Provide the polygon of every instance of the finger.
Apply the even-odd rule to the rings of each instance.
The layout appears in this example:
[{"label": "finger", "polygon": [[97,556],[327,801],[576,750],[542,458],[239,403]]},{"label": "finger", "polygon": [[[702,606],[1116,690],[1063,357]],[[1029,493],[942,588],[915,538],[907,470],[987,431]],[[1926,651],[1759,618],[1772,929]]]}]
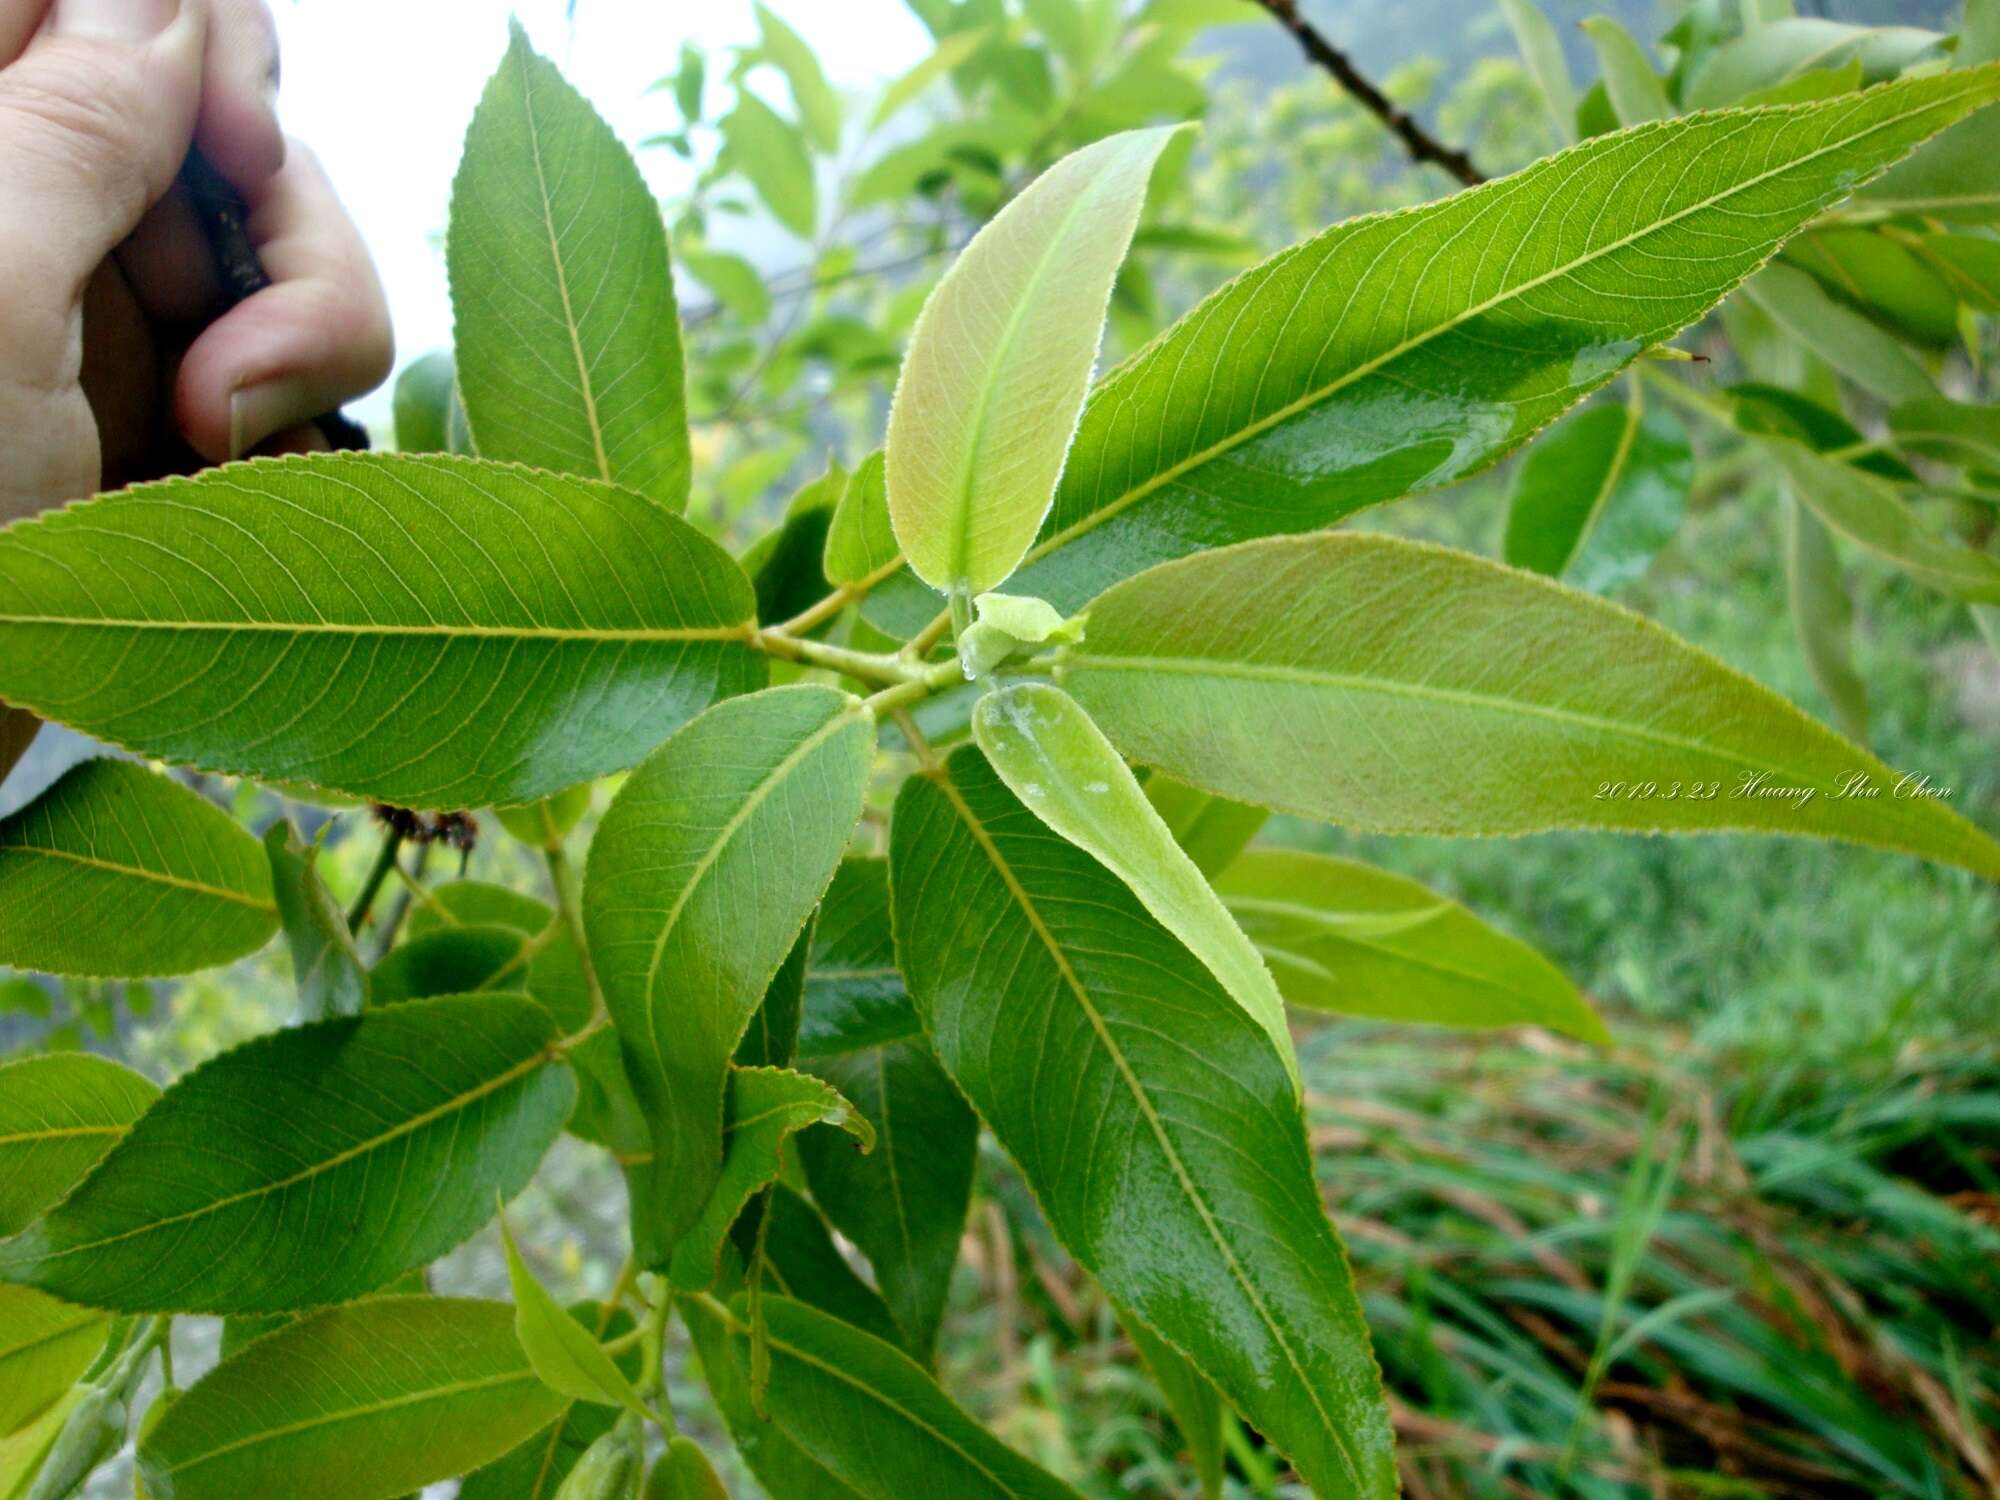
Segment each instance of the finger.
[{"label": "finger", "polygon": [[170,325],[203,325],[220,315],[229,305],[216,265],[214,253],[200,222],[196,204],[183,184],[177,183],[148,213],[114,255],[146,316],[156,323]]},{"label": "finger", "polygon": [[48,6],[48,0],[0,0],[0,69],[18,59],[36,29],[41,23]]},{"label": "finger", "polygon": [[207,0],[59,0],[19,60],[0,72],[0,263],[7,267],[8,294],[0,300],[0,342],[10,349],[15,376],[58,384],[73,376],[75,311],[87,278],[167,190],[191,139],[199,102]]},{"label": "finger", "polygon": [[249,191],[275,174],[283,164],[287,147],[275,112],[280,63],[275,25],[263,0],[208,0],[211,18],[196,141],[212,164],[241,191]]},{"label": "finger", "polygon": [[186,353],[176,385],[174,413],[189,444],[212,462],[242,455],[268,438],[372,389],[387,377],[394,349],[384,296],[369,256],[314,156],[294,145],[283,168],[253,201],[250,229],[273,285],[242,302],[203,332]]}]

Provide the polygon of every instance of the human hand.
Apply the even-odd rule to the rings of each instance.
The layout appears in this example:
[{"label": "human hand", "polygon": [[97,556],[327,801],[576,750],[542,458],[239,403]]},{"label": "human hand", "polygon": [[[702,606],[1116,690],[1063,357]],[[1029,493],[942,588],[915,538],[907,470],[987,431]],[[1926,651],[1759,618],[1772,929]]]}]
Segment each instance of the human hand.
[{"label": "human hand", "polygon": [[[379,384],[391,365],[391,340],[382,292],[364,247],[315,160],[281,135],[274,108],[275,30],[261,0],[0,0],[0,434],[0,525],[100,490],[258,452],[322,447],[310,419]],[[174,179],[195,144],[248,203],[248,231],[274,284],[232,307],[187,192]],[[13,764],[22,737],[0,717],[0,776]]]}]

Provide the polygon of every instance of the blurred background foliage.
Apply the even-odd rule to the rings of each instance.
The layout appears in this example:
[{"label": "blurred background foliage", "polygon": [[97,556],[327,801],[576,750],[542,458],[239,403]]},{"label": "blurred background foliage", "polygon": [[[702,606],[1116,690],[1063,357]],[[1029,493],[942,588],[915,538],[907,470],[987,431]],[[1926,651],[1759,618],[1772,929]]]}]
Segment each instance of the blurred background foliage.
[{"label": "blurred background foliage", "polygon": [[[1533,1035],[1482,1038],[1308,1021],[1301,1052],[1327,1199],[1351,1247],[1397,1407],[1411,1496],[1966,1496],[2000,1490],[2000,893],[1964,874],[1850,847],[1726,836],[1676,841],[1567,834],[1496,842],[1371,837],[1280,819],[1265,839],[1359,856],[1423,880],[1541,947],[1595,998],[1619,1037],[1608,1054]],[[1379,120],[1306,63],[1286,32],[1241,0],[908,0],[937,42],[931,57],[867,98],[833,90],[776,1],[747,14],[740,46],[661,60],[679,126],[644,143],[692,164],[692,188],[664,205],[680,273],[697,449],[694,516],[739,547],[784,526],[797,546],[762,542],[766,587],[782,591],[785,556],[818,551],[812,502],[787,506],[831,461],[852,468],[877,443],[904,338],[949,255],[1043,165],[1108,131],[1165,119],[1201,120],[1163,168],[1117,298],[1105,362],[1122,358],[1236,270],[1343,217],[1428,200],[1458,185],[1438,167],[1413,165]],[[989,1146],[941,1358],[946,1385],[1007,1438],[1095,1496],[1191,1496],[1197,1483],[1159,1395],[1105,1303],[1049,1237],[1019,1179]],[[1787,608],[1784,499],[1771,464],[1700,399],[1756,376],[1754,313],[1695,333],[1689,429],[1701,461],[1678,528],[1641,571],[1608,591],[1827,719],[1835,712],[1809,672]],[[1859,554],[1841,556],[1874,750],[1950,790],[1953,806],[1991,828],[2000,809],[2000,659],[1958,607]],[[1562,144],[1501,10],[1480,0],[1307,6],[1392,99],[1496,176]],[[234,969],[169,986],[38,983],[0,976],[0,1048],[89,1046],[163,1076],[287,1019],[291,982],[276,949]],[[559,1247],[544,1274],[576,1296],[603,1292],[622,1200],[607,1162],[566,1140],[521,1205],[522,1238]],[[1379,510],[1361,522],[1498,555],[1519,461],[1450,490]],[[330,818],[327,877],[343,895],[360,886],[378,844],[364,811],[292,805],[266,789],[195,780],[258,827],[287,812],[310,832]],[[1577,78],[1596,75],[1580,18],[1607,10],[1647,44],[1692,14],[1730,28],[1788,5],[1581,5],[1545,7]],[[1992,399],[1993,320],[1954,325],[1923,357],[1961,400]],[[536,891],[540,866],[486,815],[470,876]],[[1252,1433],[1230,1431],[1228,1495],[1297,1495]],[[1859,0],[1800,11],[1875,25],[1954,27],[1955,6]],[[485,1234],[438,1268],[439,1289],[503,1291],[498,1243]],[[0,805],[17,805],[78,749],[51,735]],[[696,1379],[677,1365],[673,1399],[705,1436],[721,1437]],[[617,27],[617,5],[581,0],[574,25]],[[433,849],[424,879],[457,875],[458,854]],[[1880,409],[1836,391],[1865,431]]]}]

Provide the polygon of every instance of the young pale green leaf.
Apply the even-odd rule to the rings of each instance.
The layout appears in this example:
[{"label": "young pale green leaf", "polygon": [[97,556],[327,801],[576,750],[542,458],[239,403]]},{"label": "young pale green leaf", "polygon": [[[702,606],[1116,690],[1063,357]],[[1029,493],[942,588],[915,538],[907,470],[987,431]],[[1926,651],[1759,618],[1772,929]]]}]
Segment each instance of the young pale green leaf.
[{"label": "young pale green leaf", "polygon": [[1794,495],[1830,527],[1927,586],[1971,603],[2000,603],[2000,558],[1939,537],[1923,526],[1892,484],[1855,466],[1819,454],[1797,441],[1774,436],[1763,439],[1787,474]]},{"label": "young pale green leaf", "polygon": [[1096,360],[1112,285],[1135,228],[1154,164],[1174,131],[1154,128],[1116,135],[1080,150],[1048,169],[980,231],[934,290],[916,324],[891,410],[886,447],[888,502],[894,530],[916,573],[935,588],[974,594],[995,587],[1013,571],[1049,509]]},{"label": "young pale green leaf", "polygon": [[15,1433],[55,1403],[88,1368],[106,1342],[110,1319],[102,1313],[69,1305],[29,1288],[0,1285],[0,1438]]},{"label": "young pale green leaf", "polygon": [[1647,620],[1600,599],[1458,552],[1376,534],[1273,538],[1166,564],[1115,587],[1092,604],[1090,636],[1058,676],[1124,752],[1226,796],[1369,830],[1469,835],[1515,834],[1564,827],[1670,832],[1743,830],[1829,837],[1917,854],[2000,878],[2000,844],[1935,799],[1894,795],[1897,775],[1769,691]]},{"label": "young pale green leaf", "polygon": [[1288,1003],[1316,1011],[1471,1028],[1535,1024],[1590,1042],[1609,1042],[1605,1026],[1573,984],[1537,951],[1487,925],[1463,907],[1401,876],[1348,860],[1297,851],[1257,850],[1236,861],[1217,883],[1219,894],[1268,960]]},{"label": "young pale green leaf", "polygon": [[886,861],[878,858],[856,858],[843,861],[821,905],[808,962],[798,1055],[809,1060],[874,1047],[919,1035],[922,1029],[904,986],[894,950]]},{"label": "young pale green leaf", "polygon": [[213,803],[166,778],[123,761],[93,760],[75,765],[35,801],[0,823],[0,964],[54,974],[126,978],[183,974],[228,963],[262,947],[279,925],[268,866],[254,839]]},{"label": "young pale green leaf", "polygon": [[819,1208],[781,1183],[770,1194],[761,1233],[764,1280],[780,1294],[811,1305],[892,1344],[903,1341],[899,1327],[881,1295],[858,1275],[834,1240]]},{"label": "young pale green leaf", "polygon": [[1867,686],[1852,662],[1852,605],[1830,530],[1788,490],[1785,499],[1786,521],[1786,569],[1790,612],[1808,669],[1833,710],[1835,720],[1850,739],[1865,745],[1868,739]]},{"label": "young pale green leaf", "polygon": [[730,1500],[729,1493],[701,1448],[686,1436],[676,1436],[670,1442],[647,1479],[643,1500]]},{"label": "young pale green leaf", "polygon": [[14,1235],[70,1191],[159,1097],[159,1089],[145,1077],[109,1060],[82,1053],[47,1053],[0,1066],[0,1238]]},{"label": "young pale green leaf", "polygon": [[495,1195],[512,1195],[526,1182],[568,1116],[576,1094],[570,1070],[554,1056],[555,1026],[545,1010],[520,996],[480,995],[416,1001],[260,1037],[197,1068],[175,1083],[64,1201],[0,1250],[0,1279],[32,1285],[83,1305],[122,1311],[273,1312],[327,1304],[363,1295],[454,1247],[491,1216]]},{"label": "young pale green leaf", "polygon": [[[1677,118],[1606,136],[1434,205],[1347,221],[1232,280],[1097,386],[1084,413],[1053,507],[1011,588],[1075,611],[1108,585],[1154,563],[1254,537],[1322,528],[1366,506],[1457,481],[1504,456],[1647,349],[1697,321],[1796,229],[1923,140],[2000,95],[2000,67],[1905,81],[1814,105]],[[873,618],[898,632],[919,627],[935,602],[910,585],[883,599]]]},{"label": "young pale green leaf", "polygon": [[1242,1008],[1268,1035],[1297,1087],[1298,1067],[1282,999],[1264,962],[1147,798],[1119,753],[1071,697],[1045,682],[1025,681],[986,694],[973,713],[973,735],[993,769],[1021,801],[1055,832],[1091,855],[1126,884],[1155,918],[1180,937]]},{"label": "young pale green leaf", "polygon": [[1212,878],[1235,861],[1270,818],[1268,810],[1208,794],[1155,771],[1144,781],[1145,796],[1204,877]]},{"label": "young pale green leaf", "polygon": [[452,194],[446,252],[454,310],[458,385],[480,455],[623,485],[677,513],[687,507],[690,473],[682,348],[665,232],[655,198],[617,136],[551,63],[534,52],[517,22],[508,51],[474,113]]},{"label": "young pale green leaf", "polygon": [[760,0],[754,7],[760,31],[762,54],[785,75],[804,128],[815,149],[830,155],[840,148],[841,112],[838,97],[829,83],[811,46]]},{"label": "young pale green leaf", "polygon": [[185,1391],[139,1445],[139,1475],[155,1500],[243,1500],[250,1496],[339,1496],[343,1500],[387,1500],[473,1469],[511,1450],[551,1421],[564,1402],[537,1377],[515,1337],[512,1310],[505,1303],[402,1296],[372,1298],[320,1312],[254,1342]]},{"label": "young pale green leaf", "polygon": [[890,851],[896,927],[905,975],[940,1060],[1020,1167],[1055,1234],[1110,1295],[1193,1361],[1320,1495],[1385,1500],[1397,1491],[1391,1432],[1380,1380],[1343,1251],[1318,1197],[1295,1085],[1269,1036],[1109,869],[1050,830],[1006,789],[973,746],[953,753],[937,777],[911,777],[895,807]]},{"label": "young pale green leaf", "polygon": [[470,455],[474,452],[464,408],[457,389],[455,360],[450,352],[439,350],[421,357],[406,368],[396,382],[392,406],[397,450],[406,453],[444,453]]},{"label": "young pale green leaf", "polygon": [[527,804],[496,808],[495,816],[509,834],[532,847],[541,850],[559,850],[590,808],[593,788],[588,784],[581,784],[549,797]]},{"label": "young pale green leaf", "polygon": [[1517,48],[1539,91],[1559,142],[1567,144],[1576,140],[1576,96],[1564,53],[1562,40],[1546,15],[1533,0],[1500,0],[1500,8],[1513,34]]},{"label": "young pale green leaf", "polygon": [[1940,56],[1946,39],[1937,32],[1910,27],[1869,27],[1817,18],[1787,16],[1747,31],[1711,52],[1688,86],[1686,102],[1691,109],[1712,109],[1734,103],[1747,94],[1769,88],[1810,69],[1822,69],[1853,60],[1861,63],[1863,77],[1871,83],[1889,78],[1920,61]]},{"label": "young pale green leaf", "polygon": [[800,1139],[800,1154],[814,1198],[833,1225],[867,1256],[899,1332],[898,1343],[921,1362],[930,1362],[969,1210],[979,1135],[978,1121],[922,1039],[914,1038],[818,1061],[812,1069],[851,1102],[874,1131],[875,1149],[865,1156],[829,1132],[811,1132]]},{"label": "young pale green leaf", "polygon": [[74,1411],[84,1401],[88,1388],[80,1385],[71,1388],[17,1431],[0,1437],[0,1500],[27,1500],[30,1486],[37,1482],[54,1445]]},{"label": "young pale green leaf", "polygon": [[1885,402],[1906,402],[1932,394],[1936,388],[1904,345],[1860,313],[1834,300],[1814,277],[1797,267],[1780,263],[1766,267],[1746,290],[1753,303],[1769,315],[1779,328],[1824,360],[1841,375]]},{"label": "young pale green leaf", "polygon": [[837,585],[871,586],[900,566],[901,557],[889,516],[883,453],[876,451],[863,460],[853,474],[835,512],[826,539],[823,563],[825,578]]},{"label": "young pale green leaf", "polygon": [[724,1092],[730,1061],[767,989],[830,882],[859,818],[874,748],[873,724],[855,699],[829,688],[796,684],[719,704],[673,737],[630,778],[600,825],[589,860],[584,902],[591,951],[621,1042],[631,1082],[654,1137],[653,1157],[633,1174],[634,1227],[642,1263],[658,1266],[700,1214],[723,1169]]},{"label": "young pale green leaf", "polygon": [[722,1170],[698,1218],[673,1249],[670,1280],[682,1291],[697,1291],[715,1284],[725,1237],[751,1198],[778,1179],[789,1138],[818,1124],[842,1129],[853,1139],[842,1142],[842,1149],[872,1151],[875,1137],[871,1126],[835,1088],[810,1075],[773,1067],[737,1068],[732,1070],[730,1094],[731,1121]]},{"label": "young pale green leaf", "polygon": [[319,844],[304,845],[289,820],[281,817],[267,832],[264,843],[271,874],[271,881],[291,958],[298,994],[299,1019],[312,1021],[359,1014],[369,1002],[369,978],[348,922],[318,873]]},{"label": "young pale green leaf", "polygon": [[[760,1307],[768,1329],[770,1376],[764,1399],[771,1427],[850,1492],[867,1500],[904,1500],[917,1495],[967,1500],[1078,1500],[1077,1493],[1003,1444],[956,1404],[917,1363],[894,1347],[799,1302],[766,1295]],[[704,1296],[699,1316],[720,1325],[719,1342],[739,1381],[747,1381],[751,1336],[741,1299],[730,1309]],[[775,1493],[810,1497],[842,1493],[817,1487],[803,1491],[770,1486]]]},{"label": "young pale green leaf", "polygon": [[869,119],[869,130],[877,128],[971,58],[992,37],[991,29],[974,26],[940,38],[931,53],[891,81],[885,89]]},{"label": "young pale green leaf", "polygon": [[[1961,403],[1936,394],[1898,406],[1889,415],[1890,432],[1899,446],[1907,451],[1942,462],[2000,472],[2000,407]],[[2000,281],[1996,281],[1995,289],[2000,292]]]},{"label": "young pale green leaf", "polygon": [[679,265],[712,292],[721,304],[746,323],[761,324],[769,317],[772,304],[771,294],[756,266],[742,256],[677,237],[674,249]]},{"label": "young pale green leaf", "polygon": [[819,219],[813,162],[799,131],[746,88],[739,90],[735,107],[719,124],[727,149],[727,161],[746,177],[774,219],[802,240],[812,240]]},{"label": "young pale green leaf", "polygon": [[1600,405],[1567,417],[1525,454],[1512,489],[1503,551],[1508,563],[1565,580],[1589,592],[1604,593],[1641,575],[1678,528],[1695,473],[1694,456],[1683,424],[1669,411],[1643,409],[1635,403]]},{"label": "young pale green leaf", "polygon": [[633,1384],[601,1342],[550,1295],[524,1261],[503,1213],[500,1226],[515,1311],[515,1334],[537,1376],[554,1391],[573,1400],[623,1407],[645,1422],[651,1419]]},{"label": "young pale green leaf", "polygon": [[[460,1482],[457,1500],[558,1500],[560,1487],[587,1449],[613,1427],[618,1418],[615,1409],[590,1401],[570,1401],[544,1429],[500,1458],[466,1475]],[[581,1301],[568,1309],[567,1315],[589,1335],[600,1341],[629,1335],[635,1325],[629,1312]],[[642,1353],[635,1343],[616,1356],[617,1367],[628,1380],[639,1375]]]},{"label": "young pale green leaf", "polygon": [[269,780],[298,779],[401,806],[439,808],[521,803],[634,764],[662,737],[717,697],[761,686],[765,665],[744,643],[755,610],[747,581],[724,551],[660,507],[610,486],[470,459],[341,453],[228,466],[195,478],[139,486],[0,532],[0,698],[150,755]]},{"label": "young pale green leaf", "polygon": [[1221,1500],[1225,1459],[1222,1426],[1226,1410],[1214,1385],[1191,1363],[1135,1317],[1121,1312],[1119,1322],[1150,1370],[1189,1449],[1204,1500]]},{"label": "young pale green leaf", "polygon": [[1580,22],[1596,51],[1607,94],[1621,124],[1629,126],[1670,117],[1674,112],[1666,95],[1664,83],[1636,39],[1619,23],[1610,17],[1594,16]]}]

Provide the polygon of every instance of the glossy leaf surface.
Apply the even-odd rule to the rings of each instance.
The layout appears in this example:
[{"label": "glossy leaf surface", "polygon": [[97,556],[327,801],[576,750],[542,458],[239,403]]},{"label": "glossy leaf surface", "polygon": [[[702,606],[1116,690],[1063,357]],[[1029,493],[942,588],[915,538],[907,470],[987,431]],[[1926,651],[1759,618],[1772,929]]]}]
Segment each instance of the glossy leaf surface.
[{"label": "glossy leaf surface", "polygon": [[1297,1084],[1297,1062],[1279,990],[1258,953],[1145,796],[1122,757],[1074,700],[1046,682],[1016,683],[985,695],[972,716],[975,739],[995,772],[1035,815],[1061,836],[1090,854],[1121,880],[1161,924],[1179,936],[1251,1018],[1264,1029]]},{"label": "glossy leaf surface", "polygon": [[600,826],[587,869],[585,908],[592,953],[623,1048],[628,1073],[654,1136],[653,1160],[635,1176],[635,1226],[642,1262],[658,1265],[700,1212],[722,1169],[724,1091],[730,1059],[774,976],[830,881],[858,820],[874,747],[873,725],[854,699],[831,689],[804,685],[778,688],[718,705],[670,740],[629,779]]},{"label": "glossy leaf surface", "polygon": [[1538,1024],[1586,1041],[1608,1042],[1609,1033],[1573,984],[1537,951],[1487,925],[1463,907],[1402,876],[1344,859],[1290,850],[1257,850],[1237,861],[1218,881],[1218,891],[1269,962],[1287,1001],[1303,1008],[1384,1019],[1476,1028]]},{"label": "glossy leaf surface", "polygon": [[823,900],[815,926],[806,975],[804,1005],[798,1054],[805,1059],[824,1057],[889,1043],[920,1034],[921,1026],[908,997],[896,959],[890,912],[887,864],[883,859],[851,858],[842,862]]},{"label": "glossy leaf surface", "polygon": [[[900,1350],[802,1304],[768,1295],[761,1306],[768,1325],[771,1372],[765,1399],[771,1423],[799,1451],[810,1455],[837,1481],[867,1500],[902,1500],[911,1495],[953,1496],[955,1500],[1076,1500],[1076,1492],[1002,1444],[953,1401],[924,1370]],[[748,1335],[740,1311],[724,1311],[711,1301],[709,1315],[726,1325],[727,1356],[737,1363],[739,1380],[749,1360]]]},{"label": "glossy leaf surface", "polygon": [[1890,797],[1897,774],[1770,692],[1648,621],[1603,600],[1462,553],[1384,536],[1337,534],[1264,540],[1168,564],[1113,588],[1092,605],[1090,635],[1058,675],[1124,752],[1219,794],[1367,830],[1487,835],[1570,827],[1655,831],[1752,830],[1847,839],[2000,874],[2000,844],[1937,801]]},{"label": "glossy leaf surface", "polygon": [[892,883],[903,968],[940,1060],[1017,1163],[1057,1236],[1110,1294],[1195,1362],[1322,1495],[1388,1497],[1397,1489],[1386,1406],[1344,1253],[1320,1204],[1294,1084],[1268,1035],[1108,869],[1046,828],[968,747],[952,754],[940,778],[912,778],[898,800],[892,830]]},{"label": "glossy leaf surface", "polygon": [[918,576],[935,588],[979,593],[1010,575],[1047,513],[1096,360],[1114,277],[1128,247],[1155,162],[1173,132],[1158,129],[1120,134],[1086,147],[1048,169],[982,229],[939,283],[916,323],[889,419],[886,453],[888,500],[894,529]]},{"label": "glossy leaf surface", "polygon": [[1224,1455],[1222,1425],[1226,1410],[1213,1384],[1192,1364],[1142,1322],[1129,1316],[1122,1316],[1119,1322],[1149,1368],[1189,1449],[1204,1500],[1219,1500],[1223,1492]]},{"label": "glossy leaf surface", "polygon": [[752,1197],[778,1179],[789,1138],[818,1124],[848,1132],[839,1149],[872,1150],[875,1138],[869,1124],[835,1088],[817,1078],[779,1067],[734,1068],[730,1091],[730,1124],[721,1173],[699,1217],[673,1250],[670,1279],[682,1290],[700,1290],[715,1283],[725,1236]]},{"label": "glossy leaf surface", "polygon": [[978,1144],[979,1122],[922,1039],[914,1038],[818,1061],[812,1069],[848,1099],[874,1130],[874,1151],[864,1155],[830,1132],[812,1132],[801,1138],[800,1153],[814,1198],[833,1225],[866,1255],[897,1326],[901,1345],[921,1361],[931,1359],[969,1209]]},{"label": "glossy leaf surface", "polygon": [[225,467],[196,478],[140,486],[0,532],[0,698],[153,756],[266,779],[305,781],[403,806],[441,808],[524,802],[629,765],[714,698],[760,686],[765,666],[742,645],[754,604],[740,569],[711,541],[641,497],[594,483],[466,459],[341,453]]},{"label": "glossy leaf surface", "polygon": [[454,1247],[492,1215],[495,1196],[519,1191],[562,1126],[576,1097],[573,1077],[551,1052],[556,1030],[545,1010],[520,997],[482,995],[413,1002],[260,1037],[194,1070],[172,1086],[66,1200],[22,1235],[0,1246],[0,1278],[35,1285],[77,1303],[125,1311],[272,1312],[359,1297]]},{"label": "glossy leaf surface", "polygon": [[318,873],[319,845],[303,845],[289,820],[282,818],[269,829],[264,842],[273,888],[297,986],[299,1019],[309,1021],[359,1014],[369,1001],[369,978],[348,921]]},{"label": "glossy leaf surface", "polygon": [[[1636,354],[1697,320],[1800,225],[1898,157],[2000,92],[2000,72],[1978,70],[1906,82],[1806,106],[1676,119],[1604,137],[1439,203],[1345,222],[1239,276],[1100,383],[1087,406],[1051,513],[1012,586],[1074,611],[1109,584],[1157,562],[1257,536],[1322,528],[1365,506],[1456,481],[1496,460],[1614,375]],[[899,625],[928,602],[908,595],[895,601]]]},{"label": "glossy leaf surface", "polygon": [[447,251],[454,311],[458,385],[480,455],[622,485],[677,513],[686,509],[690,472],[682,348],[665,232],[653,194],[618,137],[551,63],[534,52],[517,23],[509,48],[474,114],[452,195]]},{"label": "glossy leaf surface", "polygon": [[1695,473],[1694,456],[1683,424],[1669,412],[1617,404],[1594,407],[1567,418],[1526,452],[1512,490],[1504,547],[1506,561],[1600,594],[1643,574],[1655,554],[1676,533]]},{"label": "glossy leaf surface", "polygon": [[28,1057],[0,1066],[0,1238],[15,1234],[68,1193],[118,1141],[159,1096],[158,1088],[143,1076],[110,1060],[83,1053],[49,1053]]},{"label": "glossy leaf surface", "polygon": [[0,964],[54,974],[123,977],[179,975],[228,963],[261,947],[278,927],[269,871],[255,840],[208,800],[160,775],[123,761],[91,760],[74,766],[32,804],[0,822]]},{"label": "glossy leaf surface", "polygon": [[317,1313],[253,1343],[184,1392],[139,1447],[139,1473],[156,1500],[240,1500],[253,1495],[283,1495],[301,1500],[385,1500],[471,1470],[509,1451],[550,1421],[564,1402],[535,1376],[514,1334],[512,1309],[503,1303],[424,1297],[379,1297]]}]

